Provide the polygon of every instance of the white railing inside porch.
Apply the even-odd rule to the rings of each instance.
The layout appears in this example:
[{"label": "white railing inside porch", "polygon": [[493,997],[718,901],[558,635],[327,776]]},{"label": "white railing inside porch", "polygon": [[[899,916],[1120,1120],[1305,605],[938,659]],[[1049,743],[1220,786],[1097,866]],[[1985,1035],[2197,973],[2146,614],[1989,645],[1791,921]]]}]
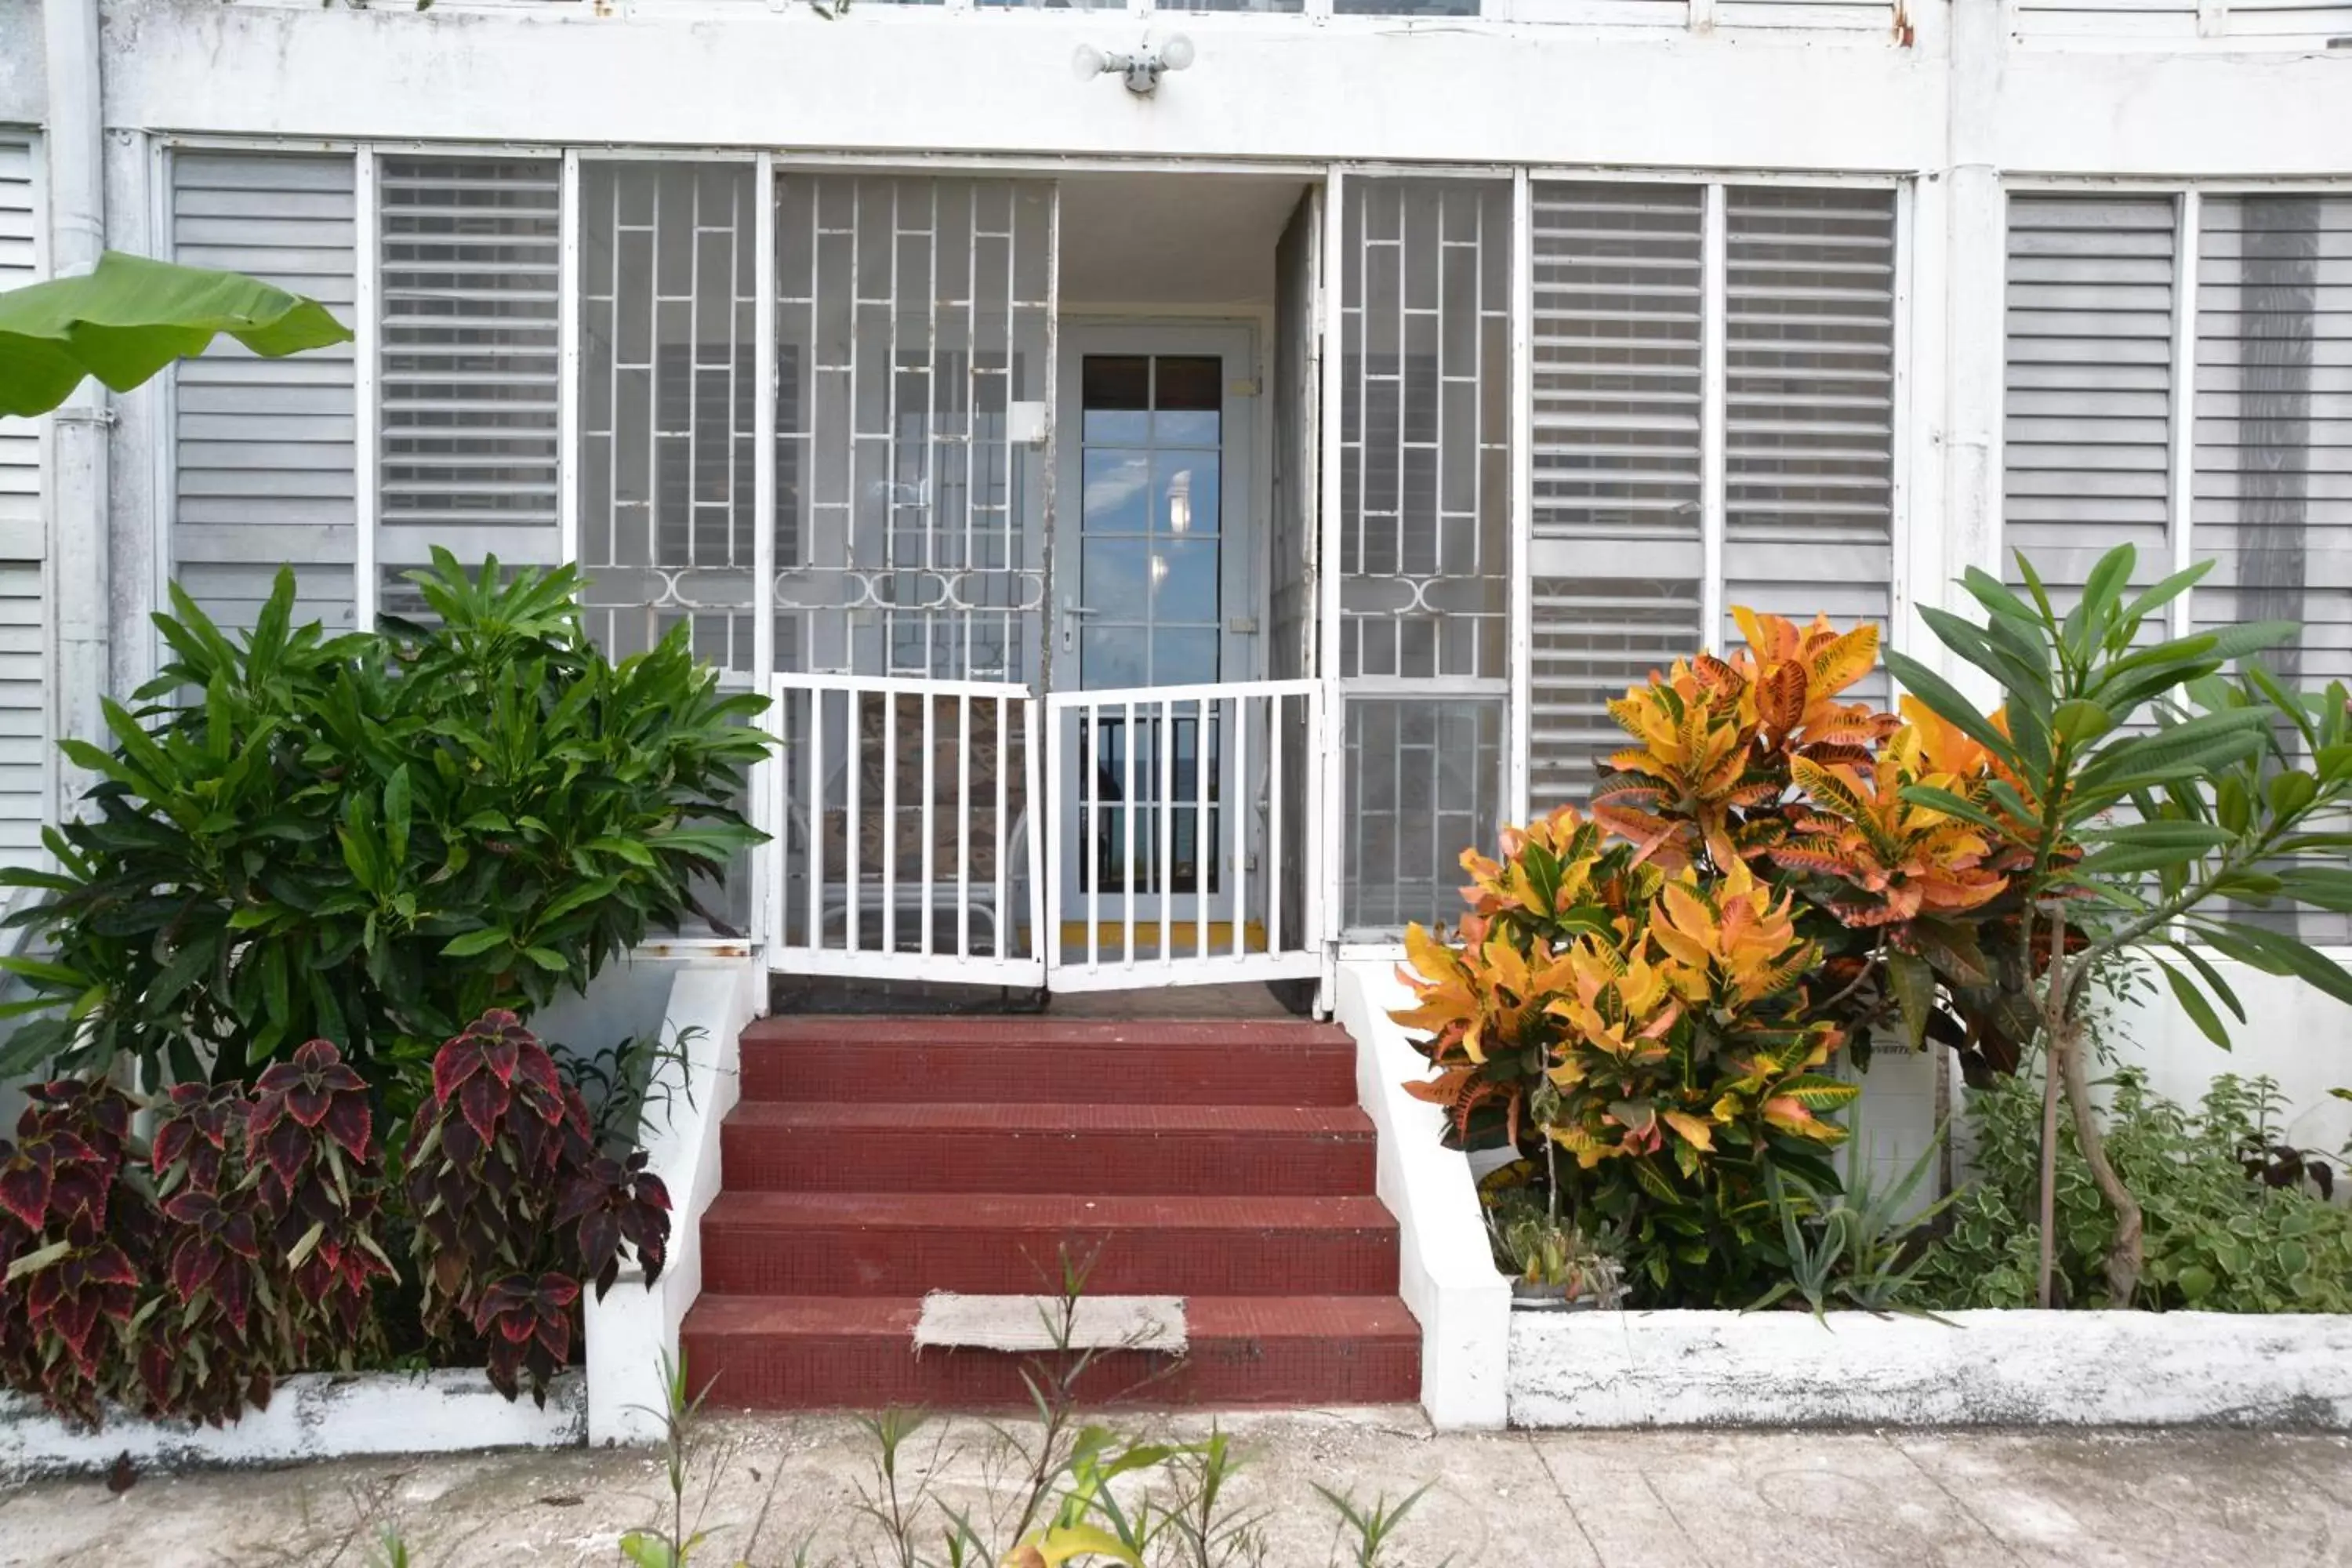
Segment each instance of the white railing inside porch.
[{"label": "white railing inside porch", "polygon": [[767,941],[773,968],[809,973],[1035,985],[1045,975],[1037,700],[1024,686],[920,679],[782,673],[773,678],[769,724],[775,742],[765,900]]},{"label": "white railing inside porch", "polygon": [[1322,925],[1310,809],[1319,798],[1318,682],[1286,680],[1054,693],[1047,698],[1045,775],[1055,862],[1046,872],[1047,984],[1057,990],[1101,989],[1311,975],[1320,972]]}]

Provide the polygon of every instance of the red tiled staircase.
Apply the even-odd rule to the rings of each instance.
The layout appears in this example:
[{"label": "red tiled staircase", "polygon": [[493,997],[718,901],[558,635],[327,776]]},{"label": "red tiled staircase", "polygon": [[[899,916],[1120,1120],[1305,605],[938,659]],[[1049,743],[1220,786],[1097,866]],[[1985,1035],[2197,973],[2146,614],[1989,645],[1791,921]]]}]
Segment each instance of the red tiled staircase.
[{"label": "red tiled staircase", "polygon": [[1374,1130],[1355,1102],[1353,1045],[1341,1030],[1297,1021],[1058,1021],[1043,1017],[793,1017],[755,1023],[742,1039],[742,1099],[721,1130],[725,1189],[703,1218],[704,1288],[682,1331],[694,1382],[715,1377],[712,1404],[753,1408],[989,1407],[1024,1403],[1018,1357],[971,1350],[914,1355],[910,1334],[928,1290],[1022,1295],[1052,1289],[1063,1247],[1094,1258],[1091,1292],[1184,1296],[1191,1348],[1180,1365],[1141,1352],[1106,1355],[1087,1375],[1087,1390],[1155,1405],[1264,1405],[1410,1402],[1419,1395],[1419,1328],[1397,1297],[1397,1227],[1374,1193]]}]

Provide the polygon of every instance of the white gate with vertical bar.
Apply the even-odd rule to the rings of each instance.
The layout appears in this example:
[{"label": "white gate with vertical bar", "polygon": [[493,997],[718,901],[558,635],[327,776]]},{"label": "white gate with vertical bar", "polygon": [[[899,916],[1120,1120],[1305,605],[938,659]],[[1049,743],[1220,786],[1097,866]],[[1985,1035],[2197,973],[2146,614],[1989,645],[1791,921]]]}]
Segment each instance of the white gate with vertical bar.
[{"label": "white gate with vertical bar", "polygon": [[781,673],[772,679],[771,834],[765,892],[772,967],[808,973],[1036,986],[1045,979],[1043,856],[1034,804],[1039,801],[1038,701],[1025,687],[981,681]]},{"label": "white gate with vertical bar", "polygon": [[1296,801],[1318,799],[1319,682],[1293,679],[1052,693],[1045,700],[1047,821],[1061,864],[1047,878],[1045,982],[1054,991],[1099,990],[1318,975],[1321,965],[1320,879],[1313,861],[1318,837],[1297,816]]}]

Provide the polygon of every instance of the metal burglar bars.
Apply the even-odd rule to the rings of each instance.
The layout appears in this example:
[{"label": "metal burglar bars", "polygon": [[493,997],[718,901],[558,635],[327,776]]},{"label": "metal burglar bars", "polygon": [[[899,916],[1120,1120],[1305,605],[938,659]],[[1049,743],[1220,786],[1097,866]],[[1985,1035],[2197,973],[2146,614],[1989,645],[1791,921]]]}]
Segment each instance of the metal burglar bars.
[{"label": "metal burglar bars", "polygon": [[[1055,991],[1317,975],[1321,960],[1318,878],[1280,875],[1293,858],[1312,853],[1312,826],[1297,818],[1295,801],[1318,799],[1315,748],[1284,742],[1319,731],[1320,683],[1297,679],[1059,692],[1048,696],[1046,779],[1055,798],[1045,821],[1076,826],[1058,840],[1080,858],[1074,879],[1055,874],[1047,884],[1048,974]],[[1304,753],[1310,775],[1297,793],[1285,776]]]},{"label": "metal burglar bars", "polygon": [[1042,672],[1045,520],[1050,479],[1055,193],[1051,182],[788,173],[773,190],[775,361],[773,568],[762,594],[774,616],[772,729],[778,741],[768,895],[773,965],[803,972],[1034,986],[1045,980],[1040,742],[1034,683]]},{"label": "metal burglar bars", "polygon": [[1036,700],[1024,687],[991,683],[790,673],[771,679],[775,824],[766,922],[774,967],[806,973],[866,975],[893,973],[981,984],[1034,985],[1044,982],[1041,847],[1031,807],[1037,796]]}]

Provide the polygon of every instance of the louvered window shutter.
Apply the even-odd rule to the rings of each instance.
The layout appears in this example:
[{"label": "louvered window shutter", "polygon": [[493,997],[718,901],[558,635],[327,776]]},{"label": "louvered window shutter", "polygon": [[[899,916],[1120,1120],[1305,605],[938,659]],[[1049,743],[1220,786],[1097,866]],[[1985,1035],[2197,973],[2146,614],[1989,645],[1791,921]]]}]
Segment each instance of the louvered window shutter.
[{"label": "louvered window shutter", "polygon": [[2274,670],[2307,689],[2352,678],[2352,197],[2212,196],[2202,203],[2199,246],[2193,553],[2217,563],[2190,600],[2194,621],[2202,629],[2251,620],[2294,620],[2304,626],[2296,644],[2264,656]]},{"label": "louvered window shutter", "polygon": [[[2191,593],[2189,607],[2198,630],[2252,620],[2294,620],[2303,627],[2294,644],[2265,653],[2263,661],[2290,686],[2310,692],[2352,678],[2352,197],[2283,195],[2206,197],[2199,229],[2192,552],[2215,568]],[[2250,918],[2293,931],[2307,942],[2352,942],[2352,918],[2300,909],[2249,913]]]},{"label": "louvered window shutter", "polygon": [[2175,204],[2170,197],[2020,195],[2010,200],[2005,341],[2004,561],[2011,581],[2019,577],[2013,552],[2022,550],[2044,582],[2062,594],[2078,589],[2098,557],[2119,542],[2131,542],[2140,553],[2139,581],[2151,581],[2169,567],[2169,447],[2176,248]]},{"label": "louvered window shutter", "polygon": [[415,592],[402,574],[429,562],[433,545],[446,546],[469,567],[494,554],[506,564],[553,564],[560,559],[559,452],[561,164],[557,160],[387,156],[379,162],[381,365],[376,561],[384,608],[413,614]]},{"label": "louvered window shutter", "polygon": [[[47,751],[44,669],[43,567],[45,531],[41,494],[41,447],[38,425],[29,420],[0,419],[0,865],[30,865],[40,858],[39,833],[46,815]],[[37,281],[36,223],[31,149],[26,142],[0,141],[0,291]]]},{"label": "louvered window shutter", "polygon": [[[1725,605],[1745,605],[1804,622],[1822,611],[1837,623],[1886,623],[1892,605],[1895,213],[1892,191],[1732,186],[1727,193]],[[1883,668],[1853,690],[1853,696],[1883,703],[1888,693]],[[1722,645],[1736,646],[1737,628],[1726,625]]]},{"label": "louvered window shutter", "polygon": [[[175,476],[172,552],[175,578],[224,626],[249,626],[281,563],[296,568],[299,616],[346,629],[352,623],[356,519],[353,353],[349,343],[281,359],[262,359],[223,337],[203,357],[179,366],[175,395]],[[174,258],[184,264],[240,271],[323,301],[350,325],[355,293],[354,168],[348,155],[179,152],[173,157],[171,235]]]},{"label": "louvered window shutter", "polygon": [[1701,495],[1703,191],[1696,187],[1538,184],[1533,192],[1533,544],[1530,794],[1538,809],[1590,796],[1597,761],[1625,742],[1605,704],[1701,641],[1703,555]]}]

